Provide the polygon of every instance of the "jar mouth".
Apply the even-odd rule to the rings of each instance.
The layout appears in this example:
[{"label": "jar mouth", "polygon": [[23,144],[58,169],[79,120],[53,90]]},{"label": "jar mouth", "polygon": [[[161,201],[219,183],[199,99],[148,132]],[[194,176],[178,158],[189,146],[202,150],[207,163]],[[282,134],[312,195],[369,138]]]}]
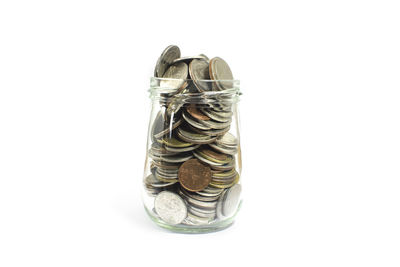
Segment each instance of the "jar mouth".
[{"label": "jar mouth", "polygon": [[178,98],[184,98],[188,100],[192,99],[194,100],[198,98],[208,98],[213,99],[222,97],[226,100],[238,100],[238,97],[242,94],[240,91],[240,80],[203,80],[181,79],[151,77],[149,93],[150,93],[150,98],[171,97]]}]

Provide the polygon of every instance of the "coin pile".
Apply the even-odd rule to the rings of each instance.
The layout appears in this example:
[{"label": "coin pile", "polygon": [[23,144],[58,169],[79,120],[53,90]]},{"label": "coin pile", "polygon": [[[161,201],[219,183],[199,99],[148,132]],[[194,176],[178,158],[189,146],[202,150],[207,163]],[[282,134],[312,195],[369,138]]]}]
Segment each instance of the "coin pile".
[{"label": "coin pile", "polygon": [[[233,87],[233,78],[232,73],[228,65],[223,59],[216,57],[210,60],[204,55],[189,57],[181,57],[180,50],[177,46],[170,45],[166,48],[158,59],[154,72],[154,76],[159,78],[159,87],[165,90],[160,101],[160,110],[152,122],[150,133],[151,144],[148,154],[151,159],[150,168],[150,174],[144,180],[145,188],[149,195],[155,198],[154,210],[159,217],[168,224],[205,225],[230,217],[234,214],[240,201],[241,187],[239,183],[240,175],[235,167],[239,146],[238,139],[229,132],[233,114],[232,109],[231,94],[225,92]],[[213,96],[206,93],[211,91],[223,91]]]}]

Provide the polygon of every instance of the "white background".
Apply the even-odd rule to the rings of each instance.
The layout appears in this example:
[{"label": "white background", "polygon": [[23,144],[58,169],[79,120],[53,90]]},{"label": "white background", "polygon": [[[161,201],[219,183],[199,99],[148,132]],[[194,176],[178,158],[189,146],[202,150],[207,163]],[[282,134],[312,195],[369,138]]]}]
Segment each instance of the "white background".
[{"label": "white background", "polygon": [[[0,266],[332,266],[400,266],[400,261],[400,106],[400,11],[397,1],[171,1],[0,1]],[[172,234],[154,226],[143,211],[140,194],[150,102],[148,96],[149,78],[160,53],[169,44],[179,44],[183,55],[205,54],[224,58],[230,65],[236,78],[240,79],[243,95],[240,105],[242,129],[244,204],[234,226],[222,232],[204,235]]]}]

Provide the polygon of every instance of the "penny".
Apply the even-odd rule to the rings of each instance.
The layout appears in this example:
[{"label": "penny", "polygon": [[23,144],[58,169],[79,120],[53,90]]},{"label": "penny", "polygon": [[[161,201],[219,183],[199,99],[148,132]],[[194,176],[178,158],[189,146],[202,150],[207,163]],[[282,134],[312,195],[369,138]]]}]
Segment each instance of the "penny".
[{"label": "penny", "polygon": [[174,45],[170,45],[163,51],[161,55],[158,59],[154,72],[154,76],[157,77],[163,77],[163,76],[169,65],[173,63],[174,60],[180,57],[180,48]]},{"label": "penny", "polygon": [[180,224],[187,216],[187,208],[185,203],[182,198],[178,195],[174,193],[167,191],[161,191],[156,197],[154,203],[154,207],[156,212],[164,222],[173,225]]},{"label": "penny", "polygon": [[193,192],[200,191],[207,187],[211,180],[211,171],[210,167],[206,166],[196,159],[190,159],[183,163],[179,169],[178,178],[180,183],[185,189]]},{"label": "penny", "polygon": [[199,120],[210,120],[210,118],[204,114],[192,104],[193,105],[189,105],[186,109],[189,114],[193,117]]}]

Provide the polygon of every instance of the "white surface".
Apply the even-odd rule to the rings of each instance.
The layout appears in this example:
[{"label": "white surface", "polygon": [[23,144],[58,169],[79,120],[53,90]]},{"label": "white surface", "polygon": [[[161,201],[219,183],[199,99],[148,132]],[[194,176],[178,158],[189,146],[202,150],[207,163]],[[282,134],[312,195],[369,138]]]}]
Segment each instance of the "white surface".
[{"label": "white surface", "polygon": [[[400,175],[399,82],[400,64],[399,7],[394,1],[97,1],[0,1],[0,266],[212,266],[297,266],[400,266],[399,179]],[[223,57],[230,64],[236,78],[241,78],[243,94],[241,105],[243,164],[244,205],[236,224],[226,231],[207,235],[181,235],[168,233],[155,227],[143,212],[139,196],[145,149],[145,141],[150,104],[146,90],[158,56],[167,44],[179,44],[184,55],[204,54]]]}]

